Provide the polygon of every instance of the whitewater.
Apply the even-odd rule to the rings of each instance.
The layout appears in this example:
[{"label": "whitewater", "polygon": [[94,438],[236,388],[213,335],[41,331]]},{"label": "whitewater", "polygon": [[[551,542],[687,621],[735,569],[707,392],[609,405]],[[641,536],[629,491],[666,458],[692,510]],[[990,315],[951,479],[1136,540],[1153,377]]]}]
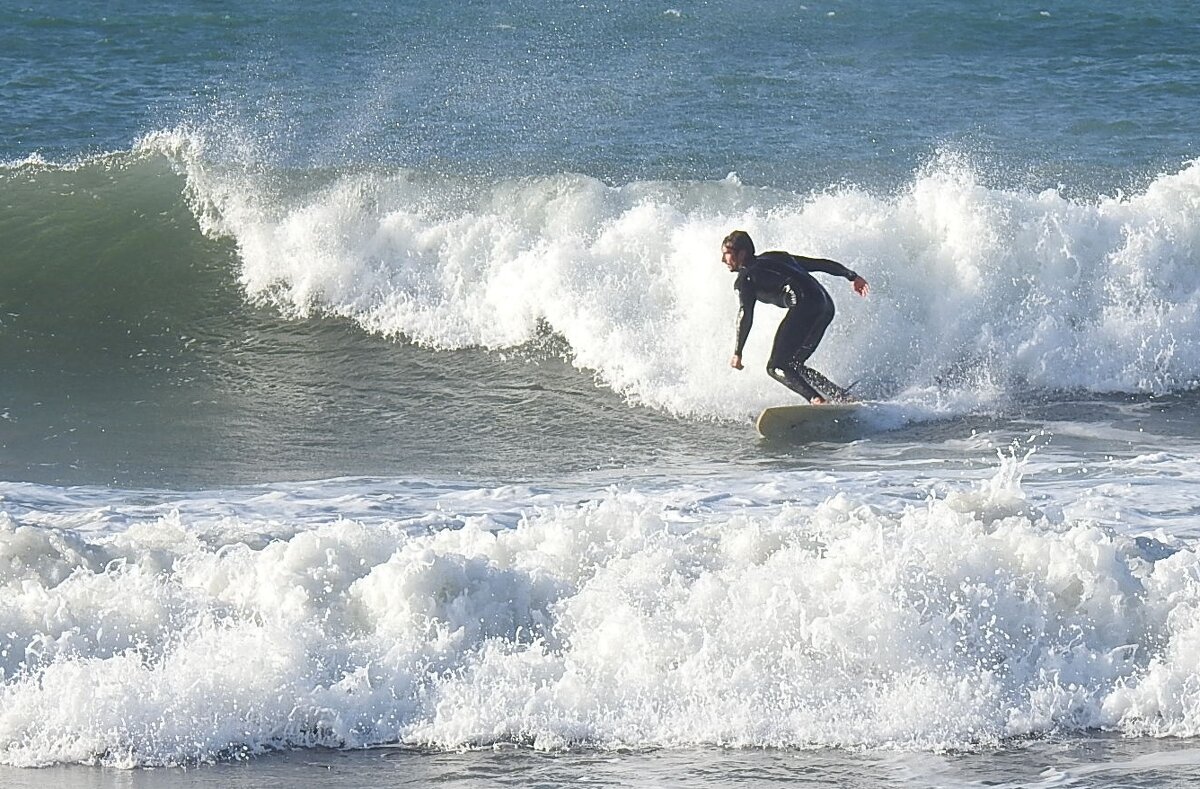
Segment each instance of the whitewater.
[{"label": "whitewater", "polygon": [[[401,171],[273,172],[209,160],[203,135],[182,129],[146,136],[131,150],[60,165],[30,158],[5,166],[5,189],[40,189],[47,180],[105,202],[167,196],[162,246],[227,250],[198,293],[151,292],[181,302],[147,387],[194,385],[180,367],[262,364],[207,324],[177,319],[231,310],[311,333],[337,325],[353,358],[373,351],[357,336],[442,359],[460,353],[455,372],[496,382],[534,367],[527,390],[610,391],[655,442],[710,429],[710,439],[640,470],[620,461],[553,475],[574,448],[557,448],[527,483],[482,485],[428,477],[429,457],[409,459],[416,477],[345,477],[173,493],[5,482],[0,493],[3,582],[0,736],[7,765],[165,766],[227,761],[289,748],[474,748],[510,744],[541,751],[724,748],[980,751],[1024,738],[1083,731],[1193,738],[1198,560],[1193,541],[1195,429],[1158,448],[1195,375],[1197,165],[1154,179],[1143,192],[1088,200],[986,187],[964,161],[939,157],[893,195],[843,185],[807,195],[746,186],[733,174],[718,181],[609,184],[579,174],[492,181]],[[732,438],[753,448],[747,417],[782,397],[766,378],[726,371],[732,290],[714,250],[727,227],[854,262],[876,285],[869,304],[839,299],[838,327],[819,354],[830,375],[864,384],[904,406],[899,419],[819,450],[817,473],[802,446],[775,448],[762,460],[734,451],[743,472],[701,457]],[[471,473],[470,452],[513,440],[491,424],[437,439],[448,467]],[[96,304],[54,325],[83,354],[107,352],[87,317]],[[746,355],[765,359],[770,335],[760,329]],[[584,416],[604,423],[604,401],[589,397]],[[376,431],[338,440],[369,452]],[[10,401],[3,419],[21,425],[31,414]],[[20,327],[27,308],[14,299],[7,322]],[[129,271],[92,272],[103,287]],[[1102,460],[1079,462],[1076,441]],[[28,305],[48,296],[27,285]]]},{"label": "whitewater", "polygon": [[[960,157],[938,156],[898,192],[881,195],[846,185],[805,194],[745,186],[734,173],[716,182],[636,182],[615,186],[578,174],[498,180],[471,180],[411,171],[281,172],[219,163],[207,158],[204,135],[180,129],[147,136],[132,151],[63,167],[36,161],[11,163],[5,173],[8,184],[90,170],[114,193],[164,160],[184,178],[183,197],[200,233],[236,247],[236,281],[250,301],[269,305],[287,317],[338,316],[370,333],[433,350],[519,348],[550,334],[562,341],[570,362],[631,402],[683,417],[739,419],[780,399],[773,384],[760,376],[728,376],[722,369],[731,339],[714,327],[729,326],[730,279],[713,262],[723,233],[736,226],[779,247],[849,261],[871,274],[876,296],[869,305],[845,299],[820,356],[834,380],[870,380],[881,393],[936,405],[951,392],[996,397],[988,388],[1164,393],[1194,386],[1200,365],[1196,344],[1197,283],[1194,268],[1200,210],[1200,165],[1157,177],[1140,193],[1071,200],[1055,189],[1034,192],[989,188]],[[764,329],[752,334],[748,357],[766,359],[772,334]]]},{"label": "whitewater", "polygon": [[[253,10],[172,2],[0,10],[0,227],[0,783],[187,787],[220,784],[729,786],[1190,786],[1198,777],[1200,350],[1200,164],[1194,138],[1197,21],[1187,4],[1062,3],[1052,6],[857,3],[663,6],[601,3],[381,7],[364,1]],[[852,425],[817,425],[781,441],[757,436],[753,416],[796,399],[763,373],[780,310],[759,308],[740,372],[729,368],[737,303],[718,245],[731,229],[748,230],[760,247],[838,260],[870,280],[869,299],[826,277],[838,314],[811,364],[884,407]]]},{"label": "whitewater", "polygon": [[1020,484],[1024,461],[1008,457],[990,477],[948,493],[872,506],[843,493],[821,500],[817,490],[748,490],[722,495],[696,488],[649,492],[614,489],[586,502],[564,503],[553,491],[428,489],[402,497],[388,484],[342,481],[335,513],[284,518],[286,487],[208,500],[190,494],[150,507],[105,505],[73,492],[50,518],[42,506],[8,507],[4,516],[3,699],[0,727],[10,765],[98,762],[116,766],[180,764],[299,746],[359,747],[389,743],[454,749],[508,742],[537,748],[796,747],[980,748],[1020,737],[1100,727],[1135,734],[1194,736],[1200,558],[1186,540],[1125,535],[1094,520],[1032,503]]},{"label": "whitewater", "polygon": [[[1036,194],[985,188],[967,164],[946,156],[935,160],[898,194],[878,196],[850,186],[804,195],[745,187],[734,173],[716,183],[639,182],[616,186],[574,175],[471,184],[404,173],[336,174],[316,189],[266,183],[269,179],[214,175],[202,164],[203,141],[175,133],[146,139],[140,147],[170,152],[183,170],[204,232],[234,239],[242,262],[240,281],[249,295],[292,313],[324,312],[346,317],[370,331],[435,349],[518,347],[546,329],[565,339],[573,362],[633,401],[680,415],[728,418],[768,405],[774,389],[761,380],[729,384],[719,368],[729,339],[711,329],[728,323],[728,280],[711,262],[726,228],[742,228],[781,247],[849,261],[870,272],[882,298],[869,308],[849,301],[840,312],[841,331],[824,346],[837,378],[891,377],[904,388],[927,386],[948,369],[976,366],[1003,384],[1015,378],[1035,388],[1162,392],[1194,385],[1200,362],[1192,336],[1197,304],[1193,262],[1200,228],[1200,165],[1155,179],[1141,194],[1072,201],[1051,189]],[[770,334],[759,331],[749,354],[767,357]],[[872,337],[866,353],[856,353],[849,337]],[[720,403],[744,403],[734,413]]]}]

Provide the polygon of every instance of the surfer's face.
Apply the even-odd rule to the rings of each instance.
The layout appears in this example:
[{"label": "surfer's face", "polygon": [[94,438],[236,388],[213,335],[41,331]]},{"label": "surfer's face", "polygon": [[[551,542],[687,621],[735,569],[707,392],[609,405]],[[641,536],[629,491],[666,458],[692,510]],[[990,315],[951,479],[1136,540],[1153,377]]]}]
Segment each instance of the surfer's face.
[{"label": "surfer's face", "polygon": [[742,265],[747,254],[744,250],[735,250],[731,245],[727,244],[722,247],[722,259],[729,271],[733,272],[738,270]]}]

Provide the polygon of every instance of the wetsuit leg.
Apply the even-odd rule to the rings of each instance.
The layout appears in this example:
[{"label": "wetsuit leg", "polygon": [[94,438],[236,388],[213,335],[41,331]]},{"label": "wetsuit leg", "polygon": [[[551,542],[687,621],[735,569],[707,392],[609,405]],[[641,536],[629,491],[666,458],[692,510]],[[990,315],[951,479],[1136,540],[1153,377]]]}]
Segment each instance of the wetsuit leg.
[{"label": "wetsuit leg", "polygon": [[767,371],[770,376],[798,394],[806,400],[811,402],[816,396],[823,396],[809,385],[806,381],[785,367],[768,366]]},{"label": "wetsuit leg", "polygon": [[767,365],[767,371],[770,376],[810,401],[819,396],[827,400],[838,399],[843,391],[817,371],[804,364],[816,349],[834,316],[834,308],[831,300],[827,297],[816,304],[802,303],[788,310],[777,332],[771,356]]},{"label": "wetsuit leg", "polygon": [[854,399],[847,390],[833,382],[821,373],[813,368],[803,365],[799,373],[810,386],[820,392],[825,399],[830,402],[849,402]]}]

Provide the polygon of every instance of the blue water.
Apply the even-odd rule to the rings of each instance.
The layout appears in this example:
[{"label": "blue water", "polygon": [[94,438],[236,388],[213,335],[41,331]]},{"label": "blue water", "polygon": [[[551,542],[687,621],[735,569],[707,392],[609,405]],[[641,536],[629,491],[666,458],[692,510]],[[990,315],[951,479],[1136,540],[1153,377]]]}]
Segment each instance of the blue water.
[{"label": "blue water", "polygon": [[261,144],[255,153],[273,160],[322,166],[362,163],[523,175],[572,170],[609,180],[722,177],[732,169],[749,181],[804,190],[841,182],[871,184],[904,178],[940,148],[976,155],[989,173],[1045,185],[1100,190],[1141,182],[1196,155],[1191,113],[1197,98],[1197,27],[1187,4],[1059,3],[1053,8],[1007,3],[831,3],[819,4],[623,4],[465,3],[443,8],[420,4],[346,3],[333,7],[292,4],[249,11],[235,4],[108,4],[101,12],[86,4],[4,11],[4,90],[3,155],[17,159],[37,150],[53,160],[83,152],[123,149],[140,134],[188,119],[207,127],[235,127]]},{"label": "blue water", "polygon": [[[174,787],[237,775],[280,782],[319,767],[347,785],[414,781],[725,785],[734,780],[899,784],[1183,785],[1196,771],[1200,470],[1200,172],[1194,123],[1200,100],[1200,25],[1189,3],[765,3],[104,3],[62,2],[46,8],[0,7],[0,681],[0,760],[17,783],[47,767],[68,783],[110,779],[108,768],[211,766],[133,774]],[[841,260],[871,280],[868,300],[827,279],[839,313],[813,365],[886,405],[879,417],[766,441],[751,426],[759,409],[794,399],[762,372],[777,314],[761,308],[740,374],[728,368],[736,306],[718,242],[737,226],[768,247]]]}]

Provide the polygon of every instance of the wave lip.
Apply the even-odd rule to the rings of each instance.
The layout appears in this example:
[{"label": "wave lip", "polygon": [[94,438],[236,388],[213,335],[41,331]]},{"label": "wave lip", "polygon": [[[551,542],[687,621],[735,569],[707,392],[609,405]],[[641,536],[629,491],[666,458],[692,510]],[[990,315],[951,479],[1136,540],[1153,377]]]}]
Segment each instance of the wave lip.
[{"label": "wave lip", "polygon": [[[95,299],[143,279],[149,284],[132,298],[162,313],[268,306],[286,319],[331,317],[436,353],[469,347],[504,350],[559,337],[568,360],[632,402],[693,419],[740,419],[780,400],[781,390],[763,375],[728,370],[735,305],[730,280],[713,250],[734,226],[749,230],[761,245],[838,259],[867,274],[874,286],[870,300],[856,299],[840,281],[826,279],[840,313],[812,362],[835,381],[887,381],[887,394],[916,405],[975,402],[1031,389],[1161,393],[1193,388],[1200,377],[1200,283],[1196,276],[1200,163],[1158,177],[1142,193],[1072,201],[1056,190],[1037,193],[988,188],[969,164],[946,154],[930,163],[904,190],[882,196],[848,185],[802,195],[746,186],[733,176],[714,182],[638,182],[612,186],[582,175],[476,179],[389,168],[291,171],[264,166],[252,150],[181,128],[148,135],[130,151],[71,165],[17,162],[0,179],[9,201],[37,206],[5,230],[15,240],[10,313],[28,314],[81,270],[93,280],[74,294]],[[767,359],[777,313],[764,305],[745,354],[751,368]],[[53,238],[34,230],[33,215],[57,216]],[[41,281],[42,294],[20,304],[26,281]],[[110,308],[94,301],[79,306],[84,316]],[[95,242],[111,252],[96,266]],[[97,240],[96,222],[109,229]]]},{"label": "wave lip", "polygon": [[219,760],[297,746],[357,747],[394,742],[446,749],[513,743],[545,749],[706,746],[933,750],[993,747],[1011,738],[1096,729],[1175,736],[1195,735],[1195,587],[1200,560],[1193,548],[1126,536],[1035,510],[1021,492],[1021,463],[1006,459],[992,479],[969,489],[888,510],[865,506],[841,494],[818,505],[724,510],[705,497],[694,503],[618,490],[582,504],[533,509],[513,528],[497,528],[485,517],[468,517],[461,528],[426,533],[406,523],[365,525],[339,519],[285,534],[273,522],[223,517],[215,529],[169,514],[119,531],[60,532],[31,512],[0,522],[4,575],[0,758],[8,764],[100,763],[125,767]]},{"label": "wave lip", "polygon": [[[1162,392],[1192,386],[1200,373],[1200,352],[1193,341],[1200,285],[1195,276],[1200,164],[1155,179],[1143,193],[1078,201],[1054,191],[1036,193],[989,188],[959,156],[943,155],[931,162],[903,192],[880,196],[851,186],[800,195],[744,186],[735,176],[716,182],[640,182],[611,186],[581,175],[471,181],[407,171],[332,172],[298,185],[243,170],[216,170],[191,143],[169,145],[186,163],[190,191],[207,232],[234,240],[241,255],[241,282],[249,295],[293,314],[329,313],[348,318],[370,331],[432,348],[508,348],[528,342],[547,329],[565,339],[573,362],[631,400],[682,415],[732,418],[778,399],[778,391],[759,376],[735,376],[723,367],[732,340],[726,333],[734,308],[728,275],[716,262],[719,239],[734,226],[749,229],[762,245],[839,259],[867,273],[876,286],[873,299],[863,304],[829,280],[841,313],[814,361],[835,379],[887,378],[912,391],[958,377],[963,386]],[[746,356],[765,360],[773,328],[773,312],[765,307]],[[960,380],[968,368],[986,380]]]}]

